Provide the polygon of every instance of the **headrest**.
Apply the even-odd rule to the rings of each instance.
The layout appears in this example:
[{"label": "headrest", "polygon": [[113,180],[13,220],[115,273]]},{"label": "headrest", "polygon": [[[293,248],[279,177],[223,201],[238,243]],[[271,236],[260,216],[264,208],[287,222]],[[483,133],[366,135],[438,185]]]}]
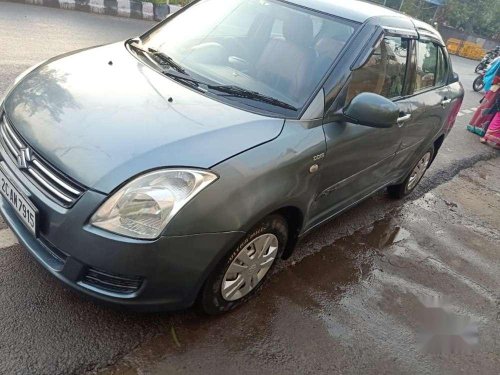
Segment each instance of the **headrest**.
[{"label": "headrest", "polygon": [[290,43],[298,45],[304,47],[311,47],[314,39],[313,24],[311,17],[304,15],[295,14],[291,14],[284,20],[283,29],[283,34],[286,40]]}]

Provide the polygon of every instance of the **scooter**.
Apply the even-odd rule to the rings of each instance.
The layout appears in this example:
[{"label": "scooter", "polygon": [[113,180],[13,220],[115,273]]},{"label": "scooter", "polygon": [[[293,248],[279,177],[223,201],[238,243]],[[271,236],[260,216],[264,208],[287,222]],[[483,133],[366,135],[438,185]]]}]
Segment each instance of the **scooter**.
[{"label": "scooter", "polygon": [[486,54],[482,59],[475,69],[475,73],[479,73],[480,71],[485,70],[488,65],[497,57],[500,55],[500,47],[496,47],[496,48],[486,53]]}]

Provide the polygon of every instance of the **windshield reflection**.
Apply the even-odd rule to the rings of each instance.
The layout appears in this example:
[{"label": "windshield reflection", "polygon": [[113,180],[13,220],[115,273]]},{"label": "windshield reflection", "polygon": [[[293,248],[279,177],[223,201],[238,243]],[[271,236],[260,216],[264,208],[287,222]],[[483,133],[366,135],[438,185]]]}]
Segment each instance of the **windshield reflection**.
[{"label": "windshield reflection", "polygon": [[198,2],[182,13],[170,19],[162,26],[143,38],[145,48],[151,49],[170,57],[192,76],[223,86],[233,86],[278,100],[298,109],[302,108],[355,31],[356,24],[275,0],[236,0],[229,2],[225,0],[207,0]]}]

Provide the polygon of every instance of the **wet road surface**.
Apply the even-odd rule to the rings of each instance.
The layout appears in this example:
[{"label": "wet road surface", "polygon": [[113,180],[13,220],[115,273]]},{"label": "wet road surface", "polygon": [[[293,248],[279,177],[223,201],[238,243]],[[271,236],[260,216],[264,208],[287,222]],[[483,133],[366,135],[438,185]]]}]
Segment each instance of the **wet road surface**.
[{"label": "wet road surface", "polygon": [[[248,305],[231,314],[217,318],[205,318],[190,312],[175,314],[131,314],[96,305],[69,290],[55,280],[32,259],[0,220],[0,374],[71,374],[100,371],[107,373],[227,373],[231,372],[252,373],[342,372],[433,373],[493,373],[499,366],[498,298],[499,284],[498,234],[499,188],[497,153],[480,143],[477,137],[464,130],[471,114],[459,118],[453,131],[444,144],[437,159],[415,193],[404,202],[392,201],[382,192],[312,233],[300,244],[291,260],[281,263],[261,295]],[[4,91],[18,73],[39,61],[70,50],[115,41],[139,34],[154,24],[148,22],[0,2],[0,92]],[[471,91],[475,62],[453,57],[454,65],[467,89],[463,109],[475,108],[481,95]]]},{"label": "wet road surface", "polygon": [[[500,158],[463,170],[455,178],[417,199],[392,210],[382,219],[338,240],[276,274],[258,298],[232,314],[215,318],[201,318],[193,314],[172,315],[159,334],[122,359],[119,364],[105,370],[103,374],[162,374],[169,373],[192,374],[332,373],[451,374],[497,374],[500,367],[500,298]],[[300,247],[313,246],[314,234]]]}]

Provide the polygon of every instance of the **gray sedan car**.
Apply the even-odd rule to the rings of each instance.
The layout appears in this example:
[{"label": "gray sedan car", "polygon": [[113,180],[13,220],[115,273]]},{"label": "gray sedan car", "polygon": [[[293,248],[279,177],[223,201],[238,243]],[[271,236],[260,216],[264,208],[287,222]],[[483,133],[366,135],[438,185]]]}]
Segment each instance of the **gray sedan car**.
[{"label": "gray sedan car", "polygon": [[99,300],[141,310],[185,309],[195,304],[210,315],[230,310],[254,296],[277,261],[289,257],[299,239],[314,228],[385,187],[397,199],[409,194],[423,177],[453,125],[464,94],[439,33],[430,26],[388,9],[356,1],[296,0],[196,0],[137,39],[73,52],[44,62],[21,75],[0,104],[0,212],[22,243],[47,270],[70,287]]}]

